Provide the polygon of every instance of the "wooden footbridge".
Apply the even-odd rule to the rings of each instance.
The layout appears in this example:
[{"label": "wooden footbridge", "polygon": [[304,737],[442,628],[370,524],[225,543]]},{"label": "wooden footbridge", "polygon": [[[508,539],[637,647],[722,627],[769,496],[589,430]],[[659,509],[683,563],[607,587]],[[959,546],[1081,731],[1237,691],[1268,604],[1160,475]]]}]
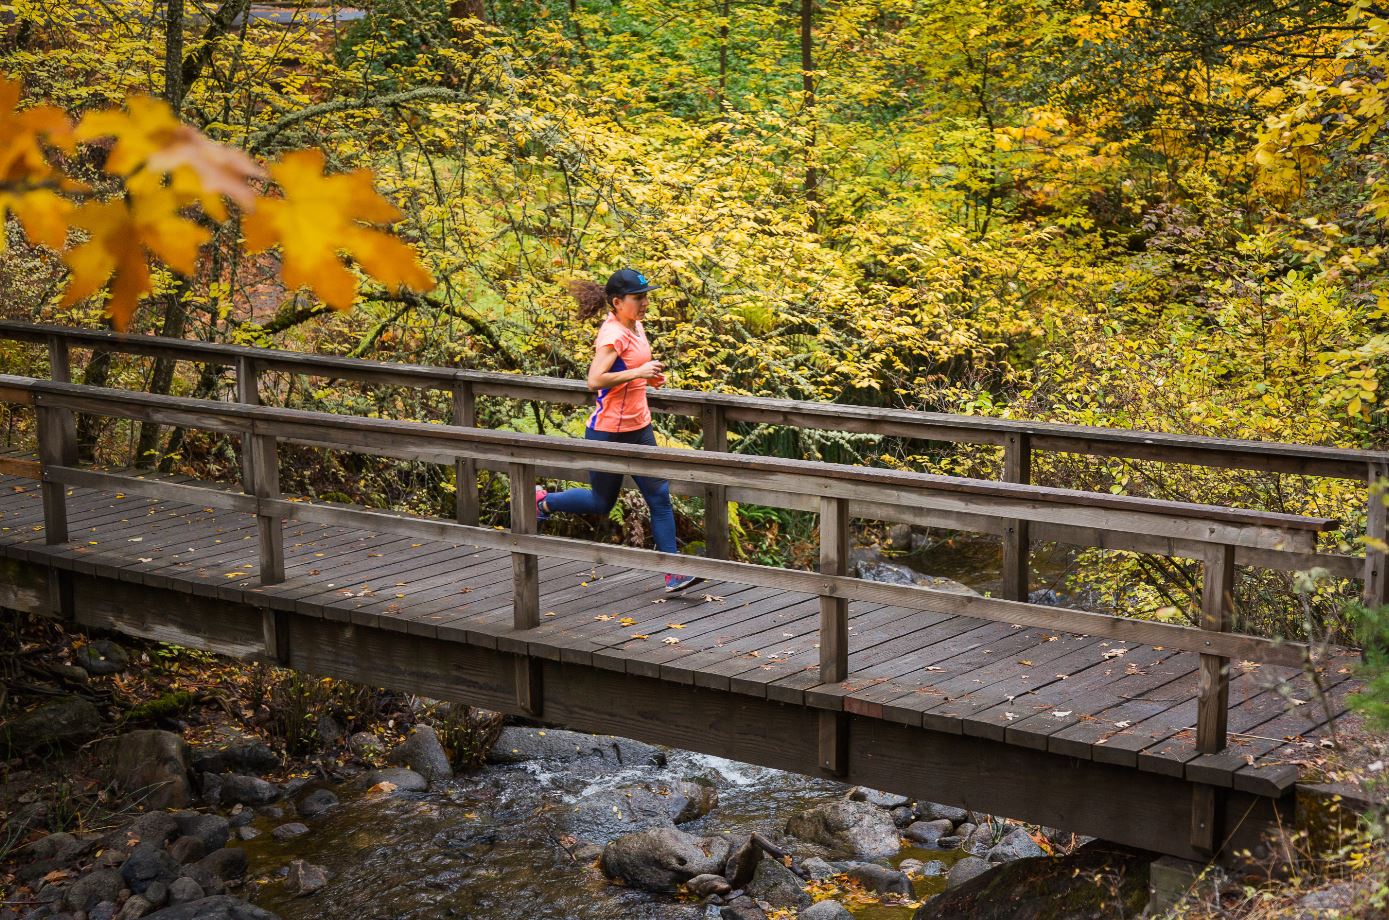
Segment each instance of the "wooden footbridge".
[{"label": "wooden footbridge", "polygon": [[[578,382],[395,364],[1,322],[0,337],[47,345],[52,380],[0,375],[0,403],[36,413],[37,455],[0,457],[0,606],[74,619],[77,623],[534,717],[570,728],[627,736],[804,773],[827,773],[869,786],[1061,827],[1192,859],[1244,847],[1289,815],[1302,763],[1355,688],[1353,652],[1232,632],[1232,589],[1238,566],[1291,571],[1319,566],[1342,578],[1362,578],[1367,601],[1386,602],[1384,554],[1335,555],[1317,545],[1336,522],[1318,518],[1042,487],[1029,484],[1032,451],[1052,451],[1376,482],[1389,479],[1389,454],[657,390],[652,408],[702,420],[704,451],[617,445],[473,428],[478,397],[582,403],[588,395]],[[1029,546],[1039,540],[1204,560],[1202,629],[1027,603]],[[580,480],[587,469],[659,476],[706,502],[707,556],[682,556],[539,534],[531,495],[538,477]],[[1005,547],[1002,599],[867,582],[846,575],[851,517],[996,533]],[[281,444],[451,465],[458,476],[458,519],[447,521],[285,496],[279,488]],[[1000,446],[1005,453],[1004,482],[727,453],[726,430],[738,421]],[[243,482],[224,485],[78,463],[74,421],[79,414],[184,427],[238,438]],[[270,371],[449,392],[453,424],[428,424],[260,406],[260,376]],[[127,353],[235,369],[238,401],[195,400],[72,384],[69,355],[81,350]],[[728,501],[818,511],[821,543],[819,572],[787,570],[728,560]],[[479,526],[478,470],[504,472],[512,494],[510,530]],[[656,590],[660,571],[692,572],[710,580],[682,596]],[[1366,528],[1383,540],[1386,510],[1371,487]]]}]

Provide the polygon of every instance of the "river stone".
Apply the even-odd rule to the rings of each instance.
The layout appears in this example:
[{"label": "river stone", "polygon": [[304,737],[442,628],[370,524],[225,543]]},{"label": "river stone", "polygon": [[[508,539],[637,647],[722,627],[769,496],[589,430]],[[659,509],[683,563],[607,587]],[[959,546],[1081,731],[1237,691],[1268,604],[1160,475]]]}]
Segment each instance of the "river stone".
[{"label": "river stone", "polygon": [[[947,891],[927,901],[915,914],[913,920],[958,920],[967,916],[971,920],[1108,920],[1115,917],[1136,917],[1147,903],[1149,867],[1157,855],[1097,840],[1065,856],[1027,858],[998,866],[980,876],[958,884],[953,882]],[[971,856],[955,866],[974,861]]]},{"label": "river stone", "polygon": [[77,911],[87,911],[93,906],[103,901],[114,901],[125,886],[125,882],[120,872],[114,869],[104,868],[97,869],[73,882],[65,891],[59,894],[70,909]]},{"label": "river stone", "polygon": [[559,821],[567,831],[585,840],[604,843],[624,834],[656,826],[670,826],[699,818],[708,813],[716,799],[716,791],[710,786],[690,781],[681,780],[672,782],[645,782],[602,791],[586,796],[560,815]]},{"label": "river stone", "polygon": [[125,902],[120,911],[116,916],[115,920],[139,920],[155,909],[155,904],[142,895],[134,895]]},{"label": "river stone", "polygon": [[669,827],[660,827],[625,835],[606,845],[599,866],[606,876],[636,887],[653,891],[673,893],[685,882],[698,875],[721,873],[729,852],[729,841],[719,837],[697,837]]},{"label": "river stone", "polygon": [[340,803],[338,798],[330,789],[320,788],[309,793],[300,800],[298,807],[299,814],[306,818],[313,818]]},{"label": "river stone", "polygon": [[207,855],[208,848],[202,838],[189,835],[184,835],[175,840],[168,848],[169,855],[181,865],[195,862]]},{"label": "river stone", "polygon": [[97,708],[89,701],[81,697],[67,696],[41,705],[33,709],[9,718],[0,727],[0,745],[10,756],[32,753],[41,748],[78,742],[96,734],[101,728],[102,720]]},{"label": "river stone", "polygon": [[719,909],[719,920],[766,920],[766,915],[751,897],[744,895],[734,899]]},{"label": "river stone", "polygon": [[191,878],[181,877],[169,885],[168,892],[168,899],[170,904],[175,905],[186,903],[203,899],[207,895],[198,883]]},{"label": "river stone", "polygon": [[263,742],[254,738],[247,737],[214,746],[198,746],[192,750],[190,762],[193,769],[199,772],[218,774],[262,774],[272,772],[281,766],[280,757]]},{"label": "river stone", "polygon": [[729,881],[733,889],[742,889],[751,881],[757,865],[765,853],[752,839],[750,835],[733,842],[729,856],[724,867],[723,874]]},{"label": "river stone", "polygon": [[225,846],[230,838],[230,822],[223,816],[186,811],[175,814],[180,833],[184,836],[194,837],[202,842],[205,853],[212,852]]},{"label": "river stone", "polygon": [[697,897],[704,898],[714,895],[721,896],[727,894],[733,890],[732,886],[722,875],[714,874],[703,874],[695,877],[686,882],[687,889]]},{"label": "river stone", "polygon": [[836,850],[872,858],[892,856],[900,850],[900,839],[891,817],[881,810],[864,802],[842,801],[822,804],[790,818],[786,828],[787,833],[808,842],[818,843]]},{"label": "river stone", "polygon": [[1024,858],[1044,856],[1044,852],[1023,827],[1014,827],[1006,833],[1000,841],[987,851],[985,858],[994,863],[1009,862]]},{"label": "river stone", "polygon": [[812,880],[822,880],[838,873],[839,870],[827,861],[820,857],[811,857],[801,862],[801,867]]},{"label": "river stone", "polygon": [[325,713],[319,717],[316,723],[316,731],[319,738],[326,746],[335,746],[346,737],[346,728],[332,713]]},{"label": "river stone", "polygon": [[779,861],[775,859],[767,858],[759,861],[752,880],[746,887],[747,894],[759,901],[765,902],[775,908],[793,908],[802,909],[812,904],[812,897],[803,889],[801,879]]},{"label": "river stone", "polygon": [[798,913],[798,920],[853,920],[853,915],[838,901],[828,899],[816,903]]},{"label": "river stone", "polygon": [[508,726],[502,730],[486,758],[493,763],[519,763],[537,760],[566,761],[590,761],[605,767],[665,766],[665,755],[656,747],[628,739],[605,735],[593,735],[570,731]]},{"label": "river stone", "polygon": [[292,822],[276,826],[271,832],[273,837],[279,840],[285,840],[297,837],[308,832],[309,828],[302,823],[296,822]]},{"label": "river stone", "polygon": [[967,856],[955,863],[951,868],[947,877],[947,888],[952,888],[961,885],[970,880],[989,871],[992,866],[986,860],[973,856]]},{"label": "river stone", "polygon": [[142,842],[135,847],[120,868],[120,873],[126,884],[134,893],[141,894],[154,882],[168,883],[179,877],[180,869],[179,862],[158,846],[149,842]]},{"label": "river stone", "polygon": [[860,560],[855,567],[855,574],[861,579],[879,583],[911,586],[915,584],[913,570],[904,565],[882,561],[868,560]]},{"label": "river stone", "polygon": [[904,834],[908,839],[923,846],[932,847],[936,846],[942,837],[950,836],[954,828],[950,821],[943,819],[932,821],[917,821],[907,827]]},{"label": "river stone", "polygon": [[153,882],[145,891],[141,896],[150,904],[150,909],[156,909],[164,904],[168,899],[170,886],[162,882]]},{"label": "river stone", "polygon": [[119,908],[114,901],[109,900],[98,903],[87,912],[87,920],[114,920]]},{"label": "river stone", "polygon": [[911,897],[914,892],[909,878],[904,872],[869,863],[856,863],[849,867],[845,874],[851,879],[857,882],[867,890],[879,894],[899,894]]},{"label": "river stone", "polygon": [[281,790],[276,785],[258,777],[233,773],[225,773],[220,776],[221,783],[220,796],[221,802],[254,806],[269,804],[279,798]]},{"label": "river stone", "polygon": [[979,825],[961,844],[961,848],[972,855],[983,857],[994,845],[994,829],[992,823],[986,822]]},{"label": "river stone", "polygon": [[845,795],[849,800],[866,802],[880,808],[889,810],[908,805],[910,801],[906,796],[875,790],[860,786],[855,786]]},{"label": "river stone", "polygon": [[896,826],[900,828],[904,828],[915,822],[916,817],[914,809],[907,805],[903,805],[890,810],[890,814]]},{"label": "river stone", "polygon": [[25,846],[20,852],[32,861],[53,861],[57,863],[69,862],[86,852],[89,845],[68,832],[60,832],[50,834]]},{"label": "river stone", "polygon": [[962,824],[968,820],[968,812],[962,808],[930,802],[919,802],[916,806],[916,812],[919,818],[924,821],[948,820],[954,825]]},{"label": "river stone", "polygon": [[180,835],[177,818],[172,814],[165,812],[150,812],[137,818],[123,830],[116,830],[102,839],[107,848],[124,845],[133,838],[137,842],[151,843],[162,847]]},{"label": "river stone", "polygon": [[231,896],[218,895],[169,907],[146,915],[146,920],[281,920],[278,916],[268,911]]},{"label": "river stone", "polygon": [[406,766],[423,776],[432,787],[452,780],[453,772],[449,758],[432,727],[427,725],[418,725],[411,730],[408,737],[387,756],[388,762]]},{"label": "river stone", "polygon": [[192,865],[184,867],[181,875],[196,881],[206,894],[217,894],[223,891],[227,883],[243,878],[247,868],[247,856],[245,851],[238,847],[225,847],[210,854]]},{"label": "river stone", "polygon": [[396,791],[411,792],[425,792],[428,788],[428,782],[422,775],[406,768],[398,767],[393,767],[369,771],[362,776],[358,782],[362,787],[369,788],[381,783],[388,783],[394,786]]},{"label": "river stone", "polygon": [[74,662],[88,673],[94,675],[107,675],[117,673],[126,669],[130,662],[129,655],[123,647],[113,641],[95,638],[74,652]]},{"label": "river stone", "polygon": [[309,895],[325,887],[328,881],[327,872],[323,867],[306,862],[300,858],[290,862],[285,882],[286,891],[296,897]]},{"label": "river stone", "polygon": [[239,840],[244,841],[248,841],[261,836],[261,831],[253,826],[248,825],[236,828],[236,835]]},{"label": "river stone", "polygon": [[375,733],[368,731],[361,731],[350,736],[348,740],[348,748],[354,756],[366,760],[374,760],[382,755],[385,750],[384,744]]}]

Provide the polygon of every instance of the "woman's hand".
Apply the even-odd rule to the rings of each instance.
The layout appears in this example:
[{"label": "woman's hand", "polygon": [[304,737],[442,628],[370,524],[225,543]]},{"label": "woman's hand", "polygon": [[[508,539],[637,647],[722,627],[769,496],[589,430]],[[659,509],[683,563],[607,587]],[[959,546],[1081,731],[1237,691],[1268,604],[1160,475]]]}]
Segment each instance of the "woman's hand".
[{"label": "woman's hand", "polygon": [[664,379],[662,374],[663,368],[663,363],[656,360],[651,360],[639,366],[634,372],[634,379],[645,379],[649,381],[657,379]]}]

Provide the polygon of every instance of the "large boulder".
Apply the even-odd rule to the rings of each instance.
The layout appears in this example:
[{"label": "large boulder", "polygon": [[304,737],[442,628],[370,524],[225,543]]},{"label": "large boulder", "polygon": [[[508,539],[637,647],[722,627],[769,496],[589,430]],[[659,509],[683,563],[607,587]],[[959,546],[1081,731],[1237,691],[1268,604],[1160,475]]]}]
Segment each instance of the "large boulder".
[{"label": "large boulder", "polygon": [[991,866],[986,860],[973,856],[967,856],[954,864],[950,869],[947,876],[947,887],[951,888],[960,886],[983,874],[987,873]]},{"label": "large boulder", "polygon": [[139,730],[120,735],[103,746],[106,774],[121,793],[140,802],[149,809],[181,808],[189,805],[191,797],[187,744],[179,734],[160,730]]},{"label": "large boulder", "polygon": [[310,792],[301,799],[297,807],[300,815],[306,818],[313,818],[339,804],[339,799],[330,789],[320,788]]},{"label": "large boulder", "polygon": [[120,872],[112,868],[99,868],[69,885],[63,895],[66,905],[74,911],[87,911],[97,904],[106,901],[115,901],[125,884]]},{"label": "large boulder", "polygon": [[217,895],[165,908],[145,915],[145,920],[281,920],[276,914],[248,903],[240,899],[224,895]]},{"label": "large boulder", "polygon": [[661,766],[665,765],[665,755],[656,747],[639,742],[613,736],[593,735],[570,731],[508,726],[502,730],[486,758],[493,763],[519,763],[538,760],[567,762],[580,761],[593,761],[604,767]]},{"label": "large boulder", "polygon": [[652,827],[673,825],[696,819],[708,813],[716,800],[716,792],[712,786],[684,780],[672,782],[645,782],[601,791],[584,797],[558,816],[558,822],[567,831],[582,839],[598,843],[604,843],[624,834]]},{"label": "large boulder", "polygon": [[410,733],[406,740],[392,751],[388,758],[389,762],[406,766],[424,777],[431,787],[452,780],[453,772],[451,762],[434,729],[427,725],[417,725]]},{"label": "large boulder", "polygon": [[803,888],[801,879],[778,860],[769,858],[760,860],[751,880],[746,887],[747,894],[778,909],[795,908],[799,910],[810,906],[812,898]]},{"label": "large boulder", "polygon": [[904,872],[869,863],[856,863],[846,868],[847,877],[861,885],[865,890],[877,894],[897,894],[910,897],[913,893],[911,881]]},{"label": "large boulder", "polygon": [[220,803],[225,804],[239,804],[251,806],[265,805],[277,800],[281,794],[281,789],[276,785],[258,777],[233,773],[220,775]]},{"label": "large boulder", "polygon": [[875,806],[889,810],[909,804],[910,800],[905,796],[899,794],[880,791],[861,786],[855,786],[847,793],[846,798],[852,801],[862,801]]},{"label": "large boulder", "polygon": [[113,641],[102,639],[92,639],[74,653],[74,662],[88,673],[94,675],[107,675],[117,673],[126,669],[130,662],[129,654],[123,647]]},{"label": "large boulder", "polygon": [[888,857],[896,854],[901,847],[897,829],[890,815],[881,809],[864,802],[838,801],[819,805],[793,817],[788,822],[785,832],[806,841],[820,844],[837,851],[872,858]]},{"label": "large boulder", "polygon": [[191,765],[194,770],[203,773],[221,774],[226,773],[263,774],[277,770],[281,764],[280,757],[264,743],[252,737],[243,737],[220,744],[200,746],[192,750]]},{"label": "large boulder", "polygon": [[1143,910],[1148,898],[1148,870],[1156,855],[1114,844],[1096,841],[1066,856],[1025,858],[982,871],[989,864],[971,857],[957,863],[955,869],[967,862],[980,863],[981,874],[959,884],[952,882],[952,888],[926,902],[914,915],[914,920],[956,920],[964,916],[976,920],[1108,920],[1115,917],[1135,917]]},{"label": "large boulder", "polygon": [[230,823],[226,817],[189,811],[175,814],[180,836],[196,838],[201,841],[205,854],[225,847],[230,837]]},{"label": "large boulder", "polygon": [[81,697],[70,696],[51,701],[7,719],[0,726],[0,748],[9,756],[32,753],[44,748],[76,743],[94,735],[101,729],[102,721],[99,711],[91,702]]},{"label": "large boulder", "polygon": [[950,836],[953,831],[953,826],[949,820],[942,819],[931,821],[915,821],[905,829],[904,834],[909,840],[926,847],[935,847],[942,837]]},{"label": "large boulder", "polygon": [[213,895],[222,893],[228,883],[243,879],[248,865],[246,852],[238,847],[225,847],[208,855],[194,864],[183,867],[181,875],[197,882],[204,892]]},{"label": "large boulder", "polygon": [[707,874],[721,874],[729,851],[729,841],[719,837],[697,837],[669,827],[661,827],[623,836],[609,843],[604,849],[599,865],[606,876],[632,886],[658,892],[674,893],[683,884],[696,876]]},{"label": "large boulder", "polygon": [[990,862],[1009,862],[1025,858],[1045,856],[1044,851],[1032,838],[1025,828],[1015,826],[1005,834],[1000,841],[986,852],[985,857]]},{"label": "large boulder", "polygon": [[401,767],[395,767],[369,771],[360,777],[358,784],[369,789],[385,783],[393,787],[392,791],[415,792],[425,792],[428,788],[428,781],[421,775],[412,770]]},{"label": "large boulder", "polygon": [[164,850],[155,844],[148,842],[142,842],[133,849],[121,866],[120,873],[128,888],[136,894],[142,894],[156,881],[167,885],[180,876],[180,864]]},{"label": "large boulder", "polygon": [[962,808],[932,802],[918,801],[916,805],[916,813],[919,819],[924,821],[947,820],[958,826],[968,820],[968,812]]}]

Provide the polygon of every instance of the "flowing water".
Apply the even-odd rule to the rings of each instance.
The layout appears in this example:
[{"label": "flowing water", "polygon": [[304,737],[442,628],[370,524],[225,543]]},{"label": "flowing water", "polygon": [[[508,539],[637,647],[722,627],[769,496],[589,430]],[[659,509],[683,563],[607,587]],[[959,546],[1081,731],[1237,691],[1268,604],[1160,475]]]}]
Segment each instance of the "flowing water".
[{"label": "flowing water", "polygon": [[[680,826],[689,833],[744,835],[756,830],[776,839],[792,813],[845,796],[843,784],[682,751],[669,751],[667,766],[628,769],[604,774],[558,770],[550,772],[540,765],[492,766],[461,777],[446,789],[428,793],[373,796],[339,787],[342,804],[310,821],[311,833],[285,841],[275,840],[268,831],[283,821],[259,817],[255,826],[265,833],[248,842],[252,900],[290,920],[315,920],[320,917],[384,920],[554,918],[558,920],[698,920],[707,914],[701,905],[608,884],[594,866],[591,854],[576,858],[561,815],[594,794],[640,782],[701,778],[718,788],[718,804],[708,816]],[[997,543],[944,540],[900,561],[932,575],[951,577],[985,593],[998,588],[999,568]],[[292,858],[326,867],[330,884],[310,898],[287,896],[280,876]],[[859,920],[908,920],[911,907],[847,904]],[[1041,583],[1060,578],[1067,560],[1059,555],[1034,559]],[[909,857],[951,863],[963,855],[958,851],[904,849],[892,862]],[[943,890],[943,877],[914,879],[918,899]],[[799,858],[811,854],[798,846]]]}]

